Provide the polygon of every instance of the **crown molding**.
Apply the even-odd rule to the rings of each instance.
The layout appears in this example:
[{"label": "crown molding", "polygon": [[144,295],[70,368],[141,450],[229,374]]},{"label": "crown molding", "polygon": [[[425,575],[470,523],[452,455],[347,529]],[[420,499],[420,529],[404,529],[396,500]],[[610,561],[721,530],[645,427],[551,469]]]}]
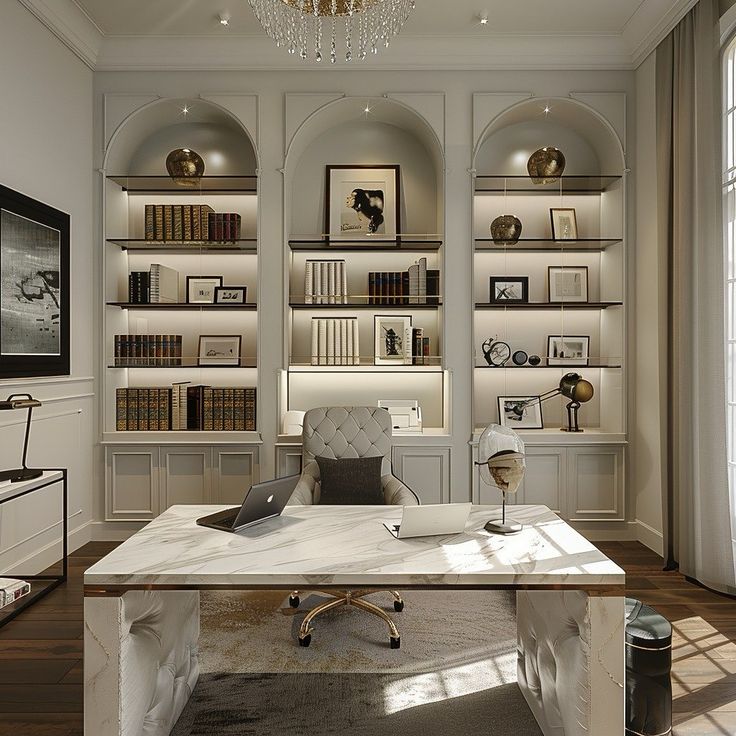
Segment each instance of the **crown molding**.
[{"label": "crown molding", "polygon": [[31,13],[67,47],[91,69],[95,70],[99,52],[103,42],[104,37],[101,31],[73,0],[17,0]]}]

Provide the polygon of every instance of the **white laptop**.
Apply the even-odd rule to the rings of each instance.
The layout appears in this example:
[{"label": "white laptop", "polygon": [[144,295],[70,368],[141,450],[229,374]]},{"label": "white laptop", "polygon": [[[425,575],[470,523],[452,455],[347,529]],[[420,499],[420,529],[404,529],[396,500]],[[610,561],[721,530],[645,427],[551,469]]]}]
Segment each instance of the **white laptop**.
[{"label": "white laptop", "polygon": [[463,532],[469,516],[472,504],[468,503],[409,505],[403,507],[402,519],[400,524],[384,523],[384,525],[391,534],[400,539],[415,537],[457,534]]}]

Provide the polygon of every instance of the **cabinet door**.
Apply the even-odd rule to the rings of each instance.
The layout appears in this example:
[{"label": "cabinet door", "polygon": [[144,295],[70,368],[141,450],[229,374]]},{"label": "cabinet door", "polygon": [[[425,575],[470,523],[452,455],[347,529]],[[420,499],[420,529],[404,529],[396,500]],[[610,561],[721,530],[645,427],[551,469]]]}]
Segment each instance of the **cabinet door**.
[{"label": "cabinet door", "polygon": [[300,443],[299,445],[276,445],[276,463],[277,477],[284,477],[301,473],[302,465],[302,447]]},{"label": "cabinet door", "polygon": [[562,513],[565,507],[564,498],[567,481],[566,474],[566,452],[565,448],[527,447],[525,452],[526,456],[526,469],[523,481],[514,499],[515,503],[531,505],[544,505],[558,513]]},{"label": "cabinet door", "polygon": [[206,504],[212,502],[210,477],[211,451],[209,447],[203,446],[170,446],[161,448],[161,512],[172,505],[181,504]]},{"label": "cabinet door", "polygon": [[621,520],[625,519],[624,498],[624,448],[619,446],[599,446],[599,447],[568,448],[569,507],[568,514],[571,520]]},{"label": "cabinet door", "polygon": [[450,499],[450,448],[440,447],[394,446],[392,452],[393,473],[417,494],[423,504],[434,503],[448,503]]},{"label": "cabinet door", "polygon": [[212,503],[231,504],[241,504],[251,485],[258,482],[258,447],[222,446],[212,448]]},{"label": "cabinet door", "polygon": [[159,447],[150,447],[132,448],[128,446],[105,446],[106,486],[105,517],[107,521],[130,521],[149,520],[155,518],[159,512]]}]

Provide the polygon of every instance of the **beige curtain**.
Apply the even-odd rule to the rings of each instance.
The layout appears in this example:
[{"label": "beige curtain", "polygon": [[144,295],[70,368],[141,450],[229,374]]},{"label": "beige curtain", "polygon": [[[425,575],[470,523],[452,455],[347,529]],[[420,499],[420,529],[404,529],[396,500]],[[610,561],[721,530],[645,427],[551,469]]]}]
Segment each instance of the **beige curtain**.
[{"label": "beige curtain", "polygon": [[730,499],[727,477],[724,303],[724,259],[721,212],[721,146],[720,61],[717,0],[700,0],[656,50],[658,205],[658,236],[668,262],[668,304],[667,347],[668,365],[667,476],[663,498],[666,564],[716,590],[736,593]]}]

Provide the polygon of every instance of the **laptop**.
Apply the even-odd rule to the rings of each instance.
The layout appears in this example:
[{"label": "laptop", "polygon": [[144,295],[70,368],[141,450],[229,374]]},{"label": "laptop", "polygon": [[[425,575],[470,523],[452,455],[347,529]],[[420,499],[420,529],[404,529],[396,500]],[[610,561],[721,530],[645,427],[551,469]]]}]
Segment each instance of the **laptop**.
[{"label": "laptop", "polygon": [[385,523],[384,525],[392,535],[400,539],[415,537],[457,534],[463,532],[469,516],[472,503],[455,503],[453,504],[433,504],[403,507],[402,519],[400,524]]},{"label": "laptop", "polygon": [[297,485],[300,475],[293,475],[252,485],[240,507],[234,507],[197,519],[197,524],[201,526],[228,532],[236,532],[280,515]]}]

